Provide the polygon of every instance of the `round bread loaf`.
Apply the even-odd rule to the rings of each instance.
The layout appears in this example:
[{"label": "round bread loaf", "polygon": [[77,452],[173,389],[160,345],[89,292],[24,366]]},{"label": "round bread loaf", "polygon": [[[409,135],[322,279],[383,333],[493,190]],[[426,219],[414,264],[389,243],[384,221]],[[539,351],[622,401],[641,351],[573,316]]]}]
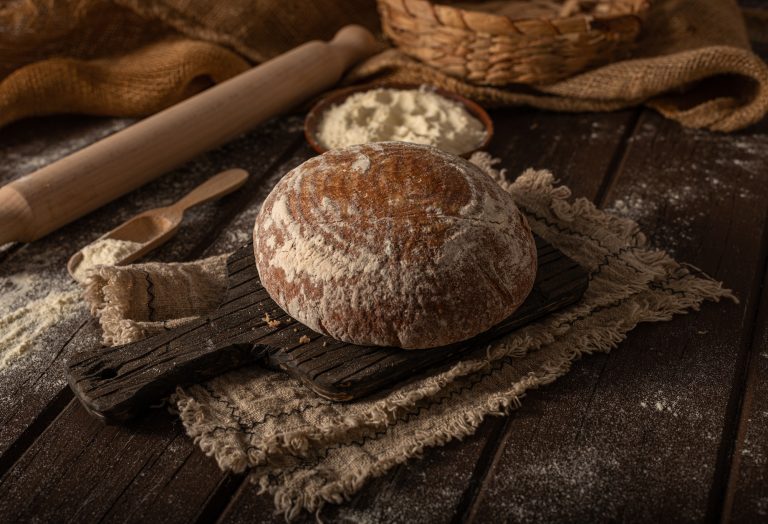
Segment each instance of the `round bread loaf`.
[{"label": "round bread loaf", "polygon": [[316,331],[350,343],[418,349],[447,345],[481,333],[512,314],[531,291],[537,266],[535,244],[527,222],[510,196],[474,164],[432,147],[398,142],[385,142],[355,146],[331,151],[306,161],[285,175],[267,197],[257,217],[254,232],[255,260],[262,284],[276,303],[294,318]]}]

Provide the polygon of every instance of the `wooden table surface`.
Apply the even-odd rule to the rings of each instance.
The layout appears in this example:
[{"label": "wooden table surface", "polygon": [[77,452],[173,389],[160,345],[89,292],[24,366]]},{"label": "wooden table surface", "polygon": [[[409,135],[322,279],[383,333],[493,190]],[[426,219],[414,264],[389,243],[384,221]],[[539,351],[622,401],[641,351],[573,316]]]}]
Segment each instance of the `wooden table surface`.
[{"label": "wooden table surface", "polygon": [[[635,109],[605,114],[559,114],[514,108],[491,112],[498,132],[489,149],[514,176],[529,166],[549,169],[577,195],[637,220],[655,244],[721,280],[737,294],[741,303],[705,304],[701,311],[665,322],[639,325],[612,353],[589,356],[574,364],[572,372],[548,387],[529,393],[513,416],[487,419],[474,437],[433,450],[371,482],[346,505],[326,508],[322,518],[335,522],[457,522],[536,521],[551,522],[768,521],[768,120],[740,133],[726,135],[682,128],[649,110]],[[224,473],[186,437],[179,420],[162,409],[129,426],[106,426],[89,416],[73,397],[63,378],[62,362],[70,353],[99,344],[99,330],[85,312],[45,333],[45,347],[28,354],[0,374],[0,521],[85,522],[277,522],[271,500],[242,476]],[[301,114],[275,120],[35,243],[0,247],[0,279],[25,270],[50,279],[63,279],[65,261],[72,252],[139,211],[169,203],[220,169],[242,166],[252,175],[245,189],[191,213],[177,237],[148,258],[163,261],[188,260],[232,250],[247,239],[261,200],[280,176],[312,155],[303,138]],[[0,183],[8,182],[129,124],[130,120],[56,116],[20,122],[0,130]]]}]

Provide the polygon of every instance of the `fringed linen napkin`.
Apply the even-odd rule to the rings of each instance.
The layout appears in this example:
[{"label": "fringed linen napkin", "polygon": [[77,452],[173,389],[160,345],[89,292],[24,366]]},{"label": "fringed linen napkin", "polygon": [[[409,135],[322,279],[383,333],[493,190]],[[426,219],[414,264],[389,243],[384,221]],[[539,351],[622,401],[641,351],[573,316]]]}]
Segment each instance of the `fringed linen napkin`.
[{"label": "fringed linen napkin", "polygon": [[[240,472],[250,468],[252,480],[274,496],[276,509],[292,519],[303,510],[318,511],[326,502],[341,503],[373,477],[381,475],[394,466],[417,456],[426,448],[471,435],[487,415],[503,415],[519,405],[526,390],[548,384],[567,372],[576,358],[594,352],[606,352],[617,345],[639,322],[660,321],[696,308],[704,301],[735,297],[718,282],[648,246],[636,222],[605,213],[583,198],[571,202],[569,188],[555,185],[550,172],[528,170],[512,183],[493,167],[494,161],[483,152],[471,159],[511,193],[527,216],[534,231],[590,271],[590,284],[581,302],[498,340],[429,377],[414,381],[394,390],[350,403],[336,403],[320,398],[288,375],[253,366],[234,371],[204,383],[178,390],[173,399],[187,432],[205,453],[214,457],[222,469]],[[154,264],[98,268],[88,284],[87,297],[104,330],[104,341],[109,344],[127,343],[214,308],[226,285],[224,256],[186,264]]]}]

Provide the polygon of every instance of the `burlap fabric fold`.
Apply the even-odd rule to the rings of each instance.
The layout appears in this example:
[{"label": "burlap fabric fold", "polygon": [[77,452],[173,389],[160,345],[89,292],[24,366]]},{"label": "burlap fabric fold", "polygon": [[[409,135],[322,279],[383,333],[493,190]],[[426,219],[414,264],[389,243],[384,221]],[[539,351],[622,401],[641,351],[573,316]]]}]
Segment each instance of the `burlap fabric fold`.
[{"label": "burlap fabric fold", "polygon": [[[512,182],[496,169],[490,156],[479,152],[471,159],[513,195],[528,218],[533,230],[590,271],[590,284],[581,302],[479,349],[464,359],[399,388],[350,403],[335,403],[322,399],[284,373],[253,367],[243,368],[198,385],[178,390],[173,399],[187,432],[205,453],[214,457],[222,469],[240,472],[250,468],[250,478],[273,497],[277,510],[295,518],[302,510],[319,511],[325,503],[340,503],[360,489],[370,478],[384,474],[389,468],[418,456],[424,449],[472,434],[486,416],[501,415],[518,406],[525,391],[550,383],[568,371],[573,361],[586,353],[606,352],[617,345],[639,322],[660,321],[699,307],[702,301],[734,296],[717,282],[648,245],[636,222],[600,211],[584,198],[571,202],[568,187],[555,186],[550,172],[528,170]],[[225,281],[223,256],[189,264],[150,264],[121,268],[101,268],[88,284],[87,295],[99,316],[108,343],[125,343],[163,328],[164,321],[201,312],[215,304],[212,298],[199,305],[182,302],[175,316],[173,303],[180,297],[201,295],[209,298],[221,291]],[[149,322],[157,305],[162,302],[162,318]]]},{"label": "burlap fabric fold", "polygon": [[[246,70],[250,62],[261,62],[312,38],[329,38],[341,25],[356,22],[378,31],[375,0],[229,0],[225,2],[179,0],[20,0],[0,5],[0,126],[26,116],[71,112],[134,117],[151,114],[207,86]],[[743,18],[735,0],[656,0],[632,58],[601,67],[554,84],[528,89],[479,87],[441,74],[390,49],[352,72],[347,82],[375,79],[434,84],[466,95],[488,105],[528,105],[555,111],[609,111],[644,103],[684,125],[722,131],[734,131],[760,120],[768,111],[768,68],[750,49]]]}]

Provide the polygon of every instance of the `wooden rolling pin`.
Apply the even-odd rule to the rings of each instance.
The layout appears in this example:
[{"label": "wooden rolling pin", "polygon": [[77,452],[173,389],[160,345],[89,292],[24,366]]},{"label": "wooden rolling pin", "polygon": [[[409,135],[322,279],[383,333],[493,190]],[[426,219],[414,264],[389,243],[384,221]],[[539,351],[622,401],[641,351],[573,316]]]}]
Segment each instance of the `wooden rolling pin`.
[{"label": "wooden rolling pin", "polygon": [[0,188],[0,245],[13,241],[33,241],[154,179],[194,157],[231,139],[268,119],[292,108],[336,84],[349,67],[378,51],[378,46],[372,34],[361,26],[346,26],[340,30],[330,42],[315,41],[309,42],[152,116],[18,180]]}]

